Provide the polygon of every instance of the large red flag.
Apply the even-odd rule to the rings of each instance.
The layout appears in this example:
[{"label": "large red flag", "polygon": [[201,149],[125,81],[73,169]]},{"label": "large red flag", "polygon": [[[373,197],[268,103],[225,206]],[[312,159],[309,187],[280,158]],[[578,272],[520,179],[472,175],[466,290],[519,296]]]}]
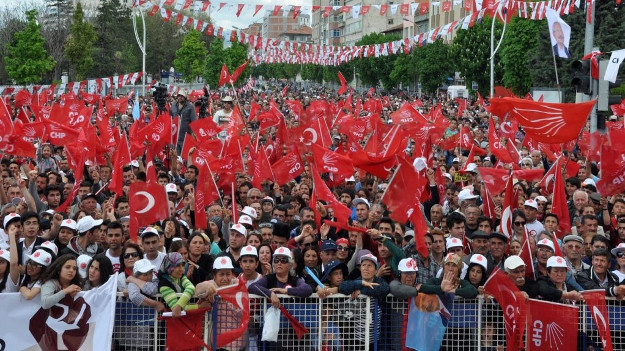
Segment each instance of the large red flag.
[{"label": "large red flag", "polygon": [[577,341],[579,313],[578,307],[570,305],[545,301],[530,299],[528,305],[528,309],[527,330],[530,331],[528,346],[527,351],[552,350],[577,350]]},{"label": "large red flag", "polygon": [[318,199],[326,200],[334,210],[334,214],[337,221],[343,223],[347,223],[349,218],[351,215],[351,210],[343,204],[337,200],[326,184],[321,177],[319,172],[316,167],[312,167],[315,169],[311,171],[313,178],[313,190],[315,194]]},{"label": "large red flag", "polygon": [[324,173],[331,173],[343,175],[350,178],[354,173],[354,168],[352,162],[349,158],[315,144],[311,144],[314,162],[319,170]]},{"label": "large red flag", "polygon": [[222,129],[216,125],[212,118],[202,118],[190,123],[189,122],[189,126],[193,132],[194,135],[199,142],[210,139],[213,136],[218,134]]},{"label": "large red flag", "polygon": [[126,111],[128,103],[128,97],[123,97],[125,98],[114,99],[110,99],[105,101],[106,112],[108,117],[114,116],[114,113],[117,112],[123,115]]},{"label": "large red flag", "polygon": [[612,351],[613,349],[609,321],[606,304],[605,295],[605,289],[599,289],[597,290],[587,290],[582,292],[582,294],[592,317],[597,327],[603,348],[604,351]]},{"label": "large red flag", "polygon": [[187,310],[185,315],[178,318],[164,317],[159,317],[159,319],[166,319],[167,332],[166,349],[169,351],[183,351],[196,350],[202,347],[209,349],[211,347],[204,342],[202,335],[205,314],[207,309]]},{"label": "large red flag", "polygon": [[[479,172],[485,185],[492,194],[499,194],[505,190],[507,180],[510,178],[510,172],[506,169],[486,167],[478,167]],[[540,179],[543,175],[543,169],[531,169],[527,170],[523,169],[521,170],[516,170],[512,171],[512,178],[526,180],[530,182]]]},{"label": "large red flag", "polygon": [[217,292],[221,298],[229,303],[237,310],[241,311],[240,324],[234,329],[226,331],[221,331],[217,336],[217,348],[222,348],[241,337],[247,331],[250,318],[250,307],[248,291],[246,285],[242,280],[238,280],[238,284],[220,288]]},{"label": "large red flag", "polygon": [[148,183],[137,181],[130,185],[129,194],[130,220],[130,238],[137,243],[138,231],[139,227],[146,226],[158,221],[163,220],[169,217],[169,208],[167,195],[163,186],[157,183]]},{"label": "large red flag", "polygon": [[241,75],[247,66],[249,62],[249,60],[246,60],[245,62],[238,67],[237,68],[231,75],[229,80],[231,84],[234,84],[238,79]]},{"label": "large red flag", "polygon": [[497,301],[504,313],[503,314],[508,351],[515,351],[524,349],[523,342],[527,308],[524,296],[515,284],[499,268],[495,268],[486,282],[484,286],[486,293],[492,296]]},{"label": "large red flag", "polygon": [[110,183],[108,187],[110,191],[115,193],[120,196],[123,192],[122,187],[123,189],[123,167],[131,162],[130,155],[127,138],[125,134],[121,134],[119,145],[114,154],[113,159],[113,168]]},{"label": "large red flag", "polygon": [[406,128],[407,131],[411,131],[417,129],[421,126],[425,125],[428,123],[427,119],[410,104],[407,102],[405,102],[400,109],[396,111],[391,114],[391,118],[394,124],[399,124]]},{"label": "large red flag", "polygon": [[556,235],[560,238],[571,233],[571,223],[566,196],[565,183],[562,174],[558,166],[555,171],[555,176],[554,189],[552,203],[552,212],[558,216],[559,222],[559,227]]},{"label": "large red flag", "polygon": [[535,279],[534,262],[530,242],[530,236],[526,228],[524,226],[524,240],[523,245],[519,254],[522,260],[525,262],[526,270],[525,276]]},{"label": "large red flag", "polygon": [[501,143],[500,139],[497,135],[494,125],[493,119],[490,118],[488,134],[489,136],[489,147],[492,154],[500,161],[504,163],[512,163],[513,159],[505,146]]},{"label": "large red flag", "polygon": [[508,113],[519,121],[525,132],[535,140],[549,144],[561,144],[576,139],[584,126],[589,114],[596,102],[596,100],[580,103],[553,103],[537,102],[523,99],[508,97],[502,98],[491,98],[489,111],[502,118]]}]

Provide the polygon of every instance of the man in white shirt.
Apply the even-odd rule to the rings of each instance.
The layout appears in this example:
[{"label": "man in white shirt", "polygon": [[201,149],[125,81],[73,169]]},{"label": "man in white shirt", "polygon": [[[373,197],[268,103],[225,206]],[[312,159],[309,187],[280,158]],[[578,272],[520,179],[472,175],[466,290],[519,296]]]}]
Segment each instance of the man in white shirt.
[{"label": "man in white shirt", "polygon": [[526,228],[528,232],[532,237],[536,237],[540,232],[544,230],[544,225],[537,220],[538,205],[536,201],[531,199],[527,199],[524,204],[524,212],[527,219],[526,224]]},{"label": "man in white shirt", "polygon": [[120,266],[120,256],[122,251],[123,233],[123,229],[121,223],[117,221],[109,222],[107,229],[106,237],[106,241],[108,245],[108,249],[105,251],[105,255],[110,259],[113,265],[113,271],[118,273]]},{"label": "man in white shirt", "polygon": [[234,106],[233,100],[231,96],[226,96],[222,98],[223,108],[217,111],[213,116],[213,120],[217,126],[224,129],[218,134],[218,138],[223,141],[227,137],[227,132],[226,128],[230,121],[233,111],[233,104]]},{"label": "man in white shirt", "polygon": [[156,267],[161,267],[161,264],[166,255],[166,253],[161,252],[158,250],[159,246],[160,238],[159,232],[155,229],[151,227],[147,227],[141,234],[142,246],[144,253],[144,258],[149,260],[152,265]]}]

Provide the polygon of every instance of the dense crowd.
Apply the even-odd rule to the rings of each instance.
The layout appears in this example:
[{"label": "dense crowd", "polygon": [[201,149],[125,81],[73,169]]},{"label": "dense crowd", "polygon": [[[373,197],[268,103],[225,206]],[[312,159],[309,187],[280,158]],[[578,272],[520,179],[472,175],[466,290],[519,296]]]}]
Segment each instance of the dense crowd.
[{"label": "dense crowd", "polygon": [[[569,162],[579,163],[577,174],[566,174],[566,194],[572,230],[556,238],[560,218],[551,212],[552,191],[539,186],[539,181],[515,180],[517,207],[512,213],[512,235],[505,235],[501,223],[504,194],[492,194],[496,218],[485,216],[482,179],[478,167],[505,167],[488,150],[489,115],[481,104],[471,102],[459,113],[458,101],[441,96],[420,97],[419,111],[425,115],[438,106],[447,123],[443,136],[447,139],[466,127],[471,131],[471,143],[487,150],[486,155],[469,155],[469,150],[456,147],[446,151],[434,143],[425,165],[414,164],[427,180],[427,199],[421,198],[420,207],[428,227],[424,237],[428,255],[418,252],[415,237],[421,229],[393,220],[382,197],[392,179],[383,179],[359,168],[345,178],[323,177],[336,199],[352,212],[347,223],[338,224],[332,204],[314,197],[313,168],[308,160],[301,175],[281,186],[266,179],[255,188],[252,174],[244,171],[233,176],[235,189],[220,187],[219,199],[204,208],[194,208],[200,170],[192,156],[193,148],[182,154],[190,123],[197,119],[197,109],[182,89],[175,97],[169,97],[171,115],[180,118],[179,136],[176,143],[151,159],[139,156],[123,167],[123,193],[115,194],[108,189],[115,166],[109,157],[99,165],[91,161],[84,165],[84,177],[70,206],[63,212],[54,211],[73,193],[74,172],[62,146],[37,141],[37,158],[31,159],[4,154],[0,163],[3,183],[0,199],[3,228],[0,232],[0,293],[19,292],[28,301],[40,294],[43,307],[48,309],[65,296],[99,287],[118,271],[118,290],[133,303],[180,315],[184,311],[210,305],[217,288],[233,284],[238,278],[246,283],[250,293],[267,297],[275,307],[280,306],[280,294],[303,297],[316,293],[322,299],[333,294],[381,298],[389,294],[406,299],[420,293],[441,294],[451,293],[469,300],[484,292],[484,282],[495,268],[502,269],[527,297],[565,303],[580,301],[583,289],[605,289],[606,295],[622,299],[625,293],[625,201],[621,195],[606,197],[597,192],[598,167],[575,148],[566,152]],[[258,115],[275,107],[284,117],[286,128],[299,126],[300,114],[288,101],[299,101],[304,108],[319,99],[335,105],[346,100],[323,88],[301,90],[272,87],[235,96],[217,94],[209,99],[208,111],[217,126],[226,128],[212,138],[226,143],[233,110],[239,108],[246,122],[243,132],[252,135],[252,142],[241,147],[245,162],[253,145],[266,145],[277,137],[280,126],[261,129]],[[154,163],[158,182],[164,187],[168,197],[170,216],[130,234],[129,186],[132,182],[146,181],[147,164]],[[376,100],[381,106],[379,118],[383,125],[392,125],[391,114],[418,98],[407,93],[370,94],[349,93],[349,104],[341,107],[352,114],[359,105],[359,117],[368,118],[372,113],[366,102]],[[515,143],[521,160],[514,168],[548,170],[553,163],[543,152],[524,147],[522,127],[509,142]],[[329,149],[348,154],[348,138],[337,125],[329,130],[333,142]],[[127,112],[110,118],[109,123],[119,131],[128,131],[134,122],[130,105]],[[398,155],[412,164],[420,146],[410,137]],[[151,113],[152,96],[138,99],[147,116]],[[534,261],[528,263],[519,257],[524,246],[528,244]],[[195,226],[198,210],[206,217],[207,227]],[[358,141],[362,147],[375,136],[375,130]],[[240,340],[229,349],[243,349],[245,341]],[[535,276],[525,274],[531,264]]]}]

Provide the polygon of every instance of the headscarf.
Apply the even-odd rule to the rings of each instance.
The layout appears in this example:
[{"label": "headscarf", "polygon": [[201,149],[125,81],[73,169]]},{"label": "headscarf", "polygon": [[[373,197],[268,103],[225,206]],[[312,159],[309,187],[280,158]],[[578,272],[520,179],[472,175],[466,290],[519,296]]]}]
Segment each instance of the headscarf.
[{"label": "headscarf", "polygon": [[176,266],[177,266],[182,263],[186,263],[186,262],[180,253],[176,252],[172,252],[167,255],[164,259],[161,267],[161,271],[167,274],[171,274]]}]

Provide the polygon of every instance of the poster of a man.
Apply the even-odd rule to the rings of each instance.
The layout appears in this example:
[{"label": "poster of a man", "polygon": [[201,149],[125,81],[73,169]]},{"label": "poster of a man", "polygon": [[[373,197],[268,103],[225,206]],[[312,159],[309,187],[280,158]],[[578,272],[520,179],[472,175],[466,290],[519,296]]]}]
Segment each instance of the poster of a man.
[{"label": "poster of a man", "polygon": [[563,58],[571,58],[572,56],[569,50],[569,45],[571,30],[570,26],[561,19],[556,11],[552,9],[547,9],[546,15],[550,31],[551,43],[553,49],[554,55]]}]

